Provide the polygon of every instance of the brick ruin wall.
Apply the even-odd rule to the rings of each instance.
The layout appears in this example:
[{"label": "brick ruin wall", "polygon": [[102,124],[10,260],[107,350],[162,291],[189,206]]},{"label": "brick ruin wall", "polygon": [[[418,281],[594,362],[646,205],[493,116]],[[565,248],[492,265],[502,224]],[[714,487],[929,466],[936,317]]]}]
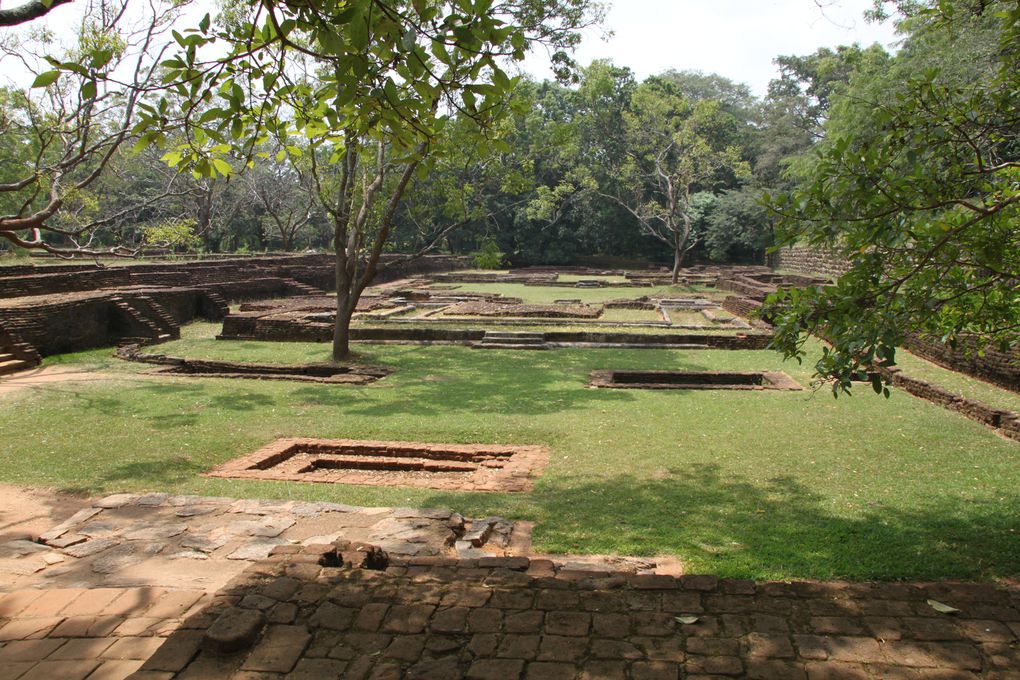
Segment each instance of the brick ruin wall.
[{"label": "brick ruin wall", "polygon": [[[1020,353],[1016,349],[1004,352],[994,348],[978,348],[965,339],[955,348],[945,344],[924,339],[916,334],[908,334],[904,345],[916,355],[952,370],[985,380],[1012,391],[1020,391]],[[807,274],[815,274],[836,277],[847,271],[850,263],[830,250],[805,246],[792,246],[776,252],[769,257],[769,265],[778,270]],[[732,307],[723,306],[731,311],[738,312],[736,306],[740,303],[731,303]],[[979,355],[979,349],[984,351]]]},{"label": "brick ruin wall", "polygon": [[[147,299],[156,303],[172,320],[169,325],[186,323],[199,316],[219,321],[226,313],[226,301],[267,298],[309,293],[308,287],[321,291],[335,288],[334,260],[331,254],[306,255],[150,264],[142,263],[103,268],[86,264],[24,265],[0,267],[0,321],[0,348],[12,352],[22,345],[43,356],[106,346],[134,337],[153,338],[168,324],[160,322]],[[413,275],[470,266],[470,257],[428,256],[384,271],[376,281],[385,281]],[[399,256],[384,256],[383,262]]]},{"label": "brick ruin wall", "polygon": [[[993,347],[978,347],[976,343],[966,338],[962,338],[955,349],[945,344],[924,339],[915,334],[910,334],[904,344],[911,352],[941,366],[982,379],[1012,391],[1020,391],[1020,354],[1017,350],[1003,351]],[[982,356],[977,353],[979,349],[983,350]]]},{"label": "brick ruin wall", "polygon": [[[0,299],[92,290],[125,288],[130,286],[203,287],[214,289],[228,299],[241,299],[249,293],[252,298],[287,294],[290,280],[326,291],[335,289],[334,257],[330,254],[306,255],[239,258],[225,260],[128,264],[121,266],[100,268],[94,265],[20,265],[0,267]],[[471,257],[437,255],[425,257],[393,267],[380,273],[375,280],[380,282],[417,274],[471,267]],[[396,259],[398,255],[384,255],[381,263]]]},{"label": "brick ruin wall", "polygon": [[776,270],[811,275],[822,275],[830,277],[838,277],[850,269],[849,262],[843,257],[830,250],[810,246],[796,245],[784,248],[768,256],[768,265]]}]

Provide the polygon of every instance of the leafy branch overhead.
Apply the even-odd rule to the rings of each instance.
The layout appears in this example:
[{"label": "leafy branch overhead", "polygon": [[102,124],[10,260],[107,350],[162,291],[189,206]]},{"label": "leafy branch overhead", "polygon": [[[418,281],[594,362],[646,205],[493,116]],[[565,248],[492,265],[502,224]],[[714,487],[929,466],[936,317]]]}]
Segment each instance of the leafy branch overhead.
[{"label": "leafy branch overhead", "polygon": [[[963,339],[977,351],[989,344],[1016,349],[1020,323],[1020,142],[1020,12],[1015,3],[993,2],[982,12],[965,3],[943,2],[938,9],[916,10],[901,24],[910,37],[887,71],[857,74],[847,93],[834,102],[823,139],[796,192],[770,198],[770,205],[783,219],[785,243],[835,244],[854,266],[831,288],[782,292],[774,297],[767,312],[777,323],[776,345],[788,356],[801,356],[807,332],[816,333],[833,342],[816,367],[820,375],[834,380],[834,389],[848,389],[851,376],[873,363],[891,364],[908,330],[951,344]],[[951,49],[959,53],[950,61],[943,57]]]}]

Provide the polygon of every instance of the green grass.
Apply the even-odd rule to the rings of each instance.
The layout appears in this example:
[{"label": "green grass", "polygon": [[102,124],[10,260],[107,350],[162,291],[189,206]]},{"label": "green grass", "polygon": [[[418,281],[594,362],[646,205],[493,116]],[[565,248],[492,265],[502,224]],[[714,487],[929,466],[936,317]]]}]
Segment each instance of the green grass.
[{"label": "green grass", "polygon": [[1020,394],[996,386],[981,380],[959,373],[944,368],[901,349],[896,352],[896,362],[906,375],[927,381],[964,397],[984,403],[992,407],[1020,412]]},{"label": "green grass", "polygon": [[676,296],[691,295],[691,290],[684,286],[666,286],[642,288],[628,287],[583,288],[548,286],[531,286],[513,283],[462,283],[456,293],[460,294],[468,292],[494,294],[500,294],[507,297],[521,298],[525,304],[548,304],[560,299],[579,299],[583,303],[600,303],[621,298],[634,299],[644,296],[652,296],[663,295]]},{"label": "green grass", "polygon": [[618,308],[605,309],[599,319],[601,321],[608,321],[634,323],[636,322],[645,323],[665,323],[664,320],[657,310],[649,310]]},{"label": "green grass", "polygon": [[569,283],[585,280],[595,280],[610,283],[626,283],[628,280],[626,276],[619,276],[609,275],[601,276],[597,275],[591,276],[560,274],[556,277],[558,282]]},{"label": "green grass", "polygon": [[[836,400],[824,392],[655,391],[586,389],[584,380],[592,369],[784,370],[807,386],[809,365],[783,364],[775,353],[750,351],[552,350],[543,352],[479,351],[460,347],[382,346],[358,346],[363,361],[394,366],[396,373],[370,387],[350,387],[282,382],[176,378],[136,375],[148,367],[117,362],[106,349],[50,360],[114,374],[110,381],[53,383],[0,396],[0,481],[95,493],[148,490],[247,497],[322,499],[355,504],[453,507],[469,516],[501,515],[535,521],[534,547],[537,551],[680,556],[690,571],[749,578],[990,579],[1020,576],[1016,531],[1020,523],[1020,446],[959,415],[896,391],[888,401],[869,392]],[[547,445],[551,461],[532,492],[524,494],[453,493],[429,490],[226,480],[199,477],[200,472],[284,436],[333,437]],[[182,340],[159,347],[160,352],[194,357],[289,363],[328,360],[326,344],[214,341],[217,325],[188,326]]]}]

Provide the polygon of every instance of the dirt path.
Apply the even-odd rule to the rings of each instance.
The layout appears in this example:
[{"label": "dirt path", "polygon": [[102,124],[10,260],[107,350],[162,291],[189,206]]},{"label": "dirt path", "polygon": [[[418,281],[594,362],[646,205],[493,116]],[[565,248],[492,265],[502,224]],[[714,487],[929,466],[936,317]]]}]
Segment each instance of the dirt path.
[{"label": "dirt path", "polygon": [[22,389],[47,385],[57,383],[75,381],[93,381],[114,379],[115,375],[98,372],[92,372],[69,366],[48,366],[39,367],[13,374],[0,380],[0,397]]}]

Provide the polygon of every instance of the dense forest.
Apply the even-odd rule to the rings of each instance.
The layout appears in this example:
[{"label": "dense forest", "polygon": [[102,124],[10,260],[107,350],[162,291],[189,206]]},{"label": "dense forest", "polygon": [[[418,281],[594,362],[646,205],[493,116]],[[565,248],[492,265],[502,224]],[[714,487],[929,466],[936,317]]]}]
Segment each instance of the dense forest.
[{"label": "dense forest", "polygon": [[[773,239],[774,218],[761,203],[762,194],[786,190],[799,180],[790,168],[820,139],[832,100],[847,92],[853,82],[887,70],[891,58],[881,46],[851,46],[776,59],[780,74],[762,100],[745,85],[716,75],[674,69],[639,82],[626,66],[600,61],[568,71],[562,81],[519,78],[506,105],[513,112],[484,133],[500,142],[495,149],[474,139],[476,122],[461,112],[451,112],[428,172],[416,175],[401,201],[389,249],[408,252],[429,244],[451,253],[500,252],[507,264],[567,263],[592,260],[758,262]],[[331,150],[314,147],[306,135],[260,139],[257,148],[231,148],[227,170],[194,176],[168,164],[166,154],[186,141],[181,129],[154,146],[135,146],[132,137],[118,144],[95,180],[66,196],[44,240],[57,246],[87,243],[90,247],[174,243],[173,249],[212,252],[330,250],[334,231],[315,185],[317,175],[328,172]],[[46,88],[4,87],[0,158],[0,183],[15,184],[39,157],[59,158],[80,139],[66,128],[89,124],[92,137],[117,134],[145,100],[112,83],[100,83],[99,103],[90,120],[81,120],[79,84],[66,77]],[[50,65],[24,55],[47,55],[56,47],[43,32],[6,35],[4,61],[45,74]],[[45,186],[0,194],[0,213],[14,215],[46,199]],[[116,55],[130,67],[143,60],[126,50]],[[100,161],[92,159],[76,171],[87,175]]]}]

